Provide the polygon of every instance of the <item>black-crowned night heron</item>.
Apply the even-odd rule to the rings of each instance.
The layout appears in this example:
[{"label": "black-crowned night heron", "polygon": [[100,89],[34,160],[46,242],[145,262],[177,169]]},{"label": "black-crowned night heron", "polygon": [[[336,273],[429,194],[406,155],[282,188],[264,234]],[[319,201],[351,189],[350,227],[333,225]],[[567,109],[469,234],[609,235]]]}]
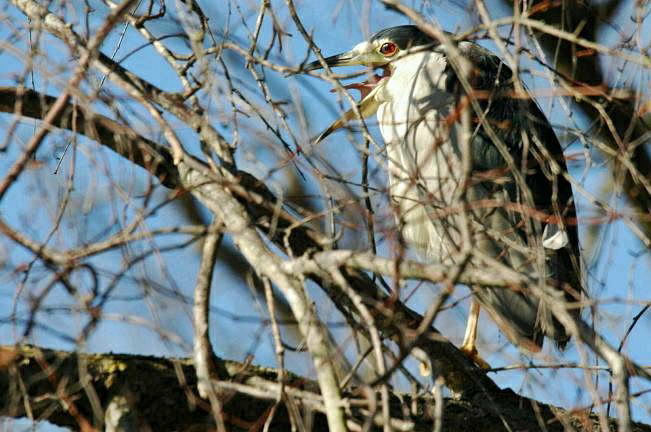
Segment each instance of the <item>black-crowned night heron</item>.
[{"label": "black-crowned night heron", "polygon": [[[532,280],[555,287],[556,301],[577,301],[582,290],[575,209],[562,149],[549,123],[534,101],[517,92],[511,70],[497,57],[475,43],[466,41],[456,42],[452,51],[414,26],[407,25],[384,29],[347,52],[324,59],[329,66],[363,65],[384,70],[382,76],[374,75],[366,82],[344,86],[361,91],[362,97],[356,108],[363,118],[376,113],[385,146],[391,198],[399,211],[398,217],[404,238],[430,260],[453,264],[462,250],[470,251],[469,266],[488,269],[499,278],[499,265],[530,276]],[[479,304],[473,300],[462,349],[480,365],[486,365],[477,354],[475,342],[480,303],[511,341],[527,351],[538,352],[546,335],[562,349],[571,337],[545,306],[525,285],[511,288],[471,287]],[[454,50],[471,66],[463,74],[466,86],[449,60]],[[353,109],[337,120],[319,137],[318,141],[358,116]],[[464,110],[470,110],[465,122],[466,138],[460,132]],[[308,71],[321,68],[322,64],[317,60],[303,68]],[[470,99],[466,90],[468,83],[473,91]],[[577,315],[581,312],[575,307],[570,313]]]}]

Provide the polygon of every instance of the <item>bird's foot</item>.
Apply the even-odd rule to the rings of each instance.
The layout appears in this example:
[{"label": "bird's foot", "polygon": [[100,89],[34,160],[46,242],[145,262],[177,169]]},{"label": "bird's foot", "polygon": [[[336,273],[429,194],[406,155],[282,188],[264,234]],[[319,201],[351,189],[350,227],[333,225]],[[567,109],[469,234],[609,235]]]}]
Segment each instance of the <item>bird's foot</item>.
[{"label": "bird's foot", "polygon": [[478,366],[483,369],[487,370],[492,368],[478,353],[476,346],[469,344],[467,345],[460,346],[460,350]]}]

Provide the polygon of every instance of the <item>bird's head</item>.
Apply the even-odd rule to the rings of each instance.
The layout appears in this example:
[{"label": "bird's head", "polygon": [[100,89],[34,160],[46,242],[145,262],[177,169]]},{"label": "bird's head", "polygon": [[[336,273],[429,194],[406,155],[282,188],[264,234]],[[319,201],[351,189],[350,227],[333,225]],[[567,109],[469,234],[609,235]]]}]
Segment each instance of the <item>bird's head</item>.
[{"label": "bird's head", "polygon": [[[355,89],[360,91],[362,98],[358,105],[359,112],[365,117],[375,114],[380,102],[375,98],[381,87],[385,85],[390,78],[399,60],[412,53],[432,48],[437,45],[434,40],[415,26],[409,25],[403,25],[382,30],[375,34],[369,39],[358,44],[349,51],[325,58],[325,63],[331,67],[360,65],[375,69],[382,69],[382,75],[372,74],[368,80],[360,83],[352,83],[343,87],[347,89]],[[356,118],[354,111],[350,110],[336,121],[317,138],[316,142],[320,141],[335,130],[342,127],[348,121]],[[306,65],[302,70],[311,71],[320,69],[324,66],[318,60]]]},{"label": "bird's head", "polygon": [[[349,51],[325,58],[325,63],[331,67],[361,65],[376,68],[389,69],[385,72],[391,72],[392,63],[408,54],[421,49],[431,48],[436,45],[435,41],[417,27],[412,25],[404,25],[389,28],[379,31],[367,40],[358,44]],[[324,66],[318,60],[305,65],[303,71],[311,71],[320,69]]]}]

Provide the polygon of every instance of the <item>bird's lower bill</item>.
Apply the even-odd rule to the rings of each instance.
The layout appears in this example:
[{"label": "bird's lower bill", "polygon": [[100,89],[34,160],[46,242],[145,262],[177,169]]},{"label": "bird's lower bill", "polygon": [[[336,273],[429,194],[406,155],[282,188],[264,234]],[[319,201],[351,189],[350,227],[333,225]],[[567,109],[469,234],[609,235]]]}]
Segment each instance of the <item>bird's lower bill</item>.
[{"label": "bird's lower bill", "polygon": [[375,74],[367,80],[359,83],[348,84],[343,88],[350,89],[359,90],[361,94],[361,100],[357,105],[358,111],[351,109],[344,113],[340,118],[335,121],[315,139],[314,143],[317,144],[333,132],[338,129],[345,126],[349,121],[360,119],[357,113],[363,118],[367,118],[377,112],[380,102],[376,96],[380,88],[384,85],[391,75],[389,67],[384,67],[382,76]]}]

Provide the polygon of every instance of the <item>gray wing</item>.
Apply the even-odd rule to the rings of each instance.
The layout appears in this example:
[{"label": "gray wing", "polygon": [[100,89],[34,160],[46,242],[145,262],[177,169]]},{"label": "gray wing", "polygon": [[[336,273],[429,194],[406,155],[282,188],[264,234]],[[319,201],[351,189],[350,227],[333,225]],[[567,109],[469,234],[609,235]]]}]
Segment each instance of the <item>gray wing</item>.
[{"label": "gray wing", "polygon": [[[512,72],[498,58],[476,44],[463,44],[463,52],[476,67],[472,83],[474,88],[492,92],[491,97],[479,101],[488,123],[525,178],[526,189],[517,184],[512,173],[514,167],[508,165],[484,126],[479,127],[471,141],[474,177],[480,180],[470,193],[478,197],[505,200],[514,205],[500,207],[487,214],[482,214],[482,223],[489,226],[496,235],[486,237],[484,248],[518,271],[531,271],[536,252],[542,248],[547,282],[564,291],[566,300],[575,302],[582,292],[576,213],[571,186],[562,174],[568,172],[561,146],[548,121],[532,99],[518,99],[510,97]],[[516,292],[505,289],[481,289],[476,294],[499,324],[510,325],[510,330],[541,347],[544,334],[553,339],[562,348],[570,338],[562,325],[545,310],[534,296],[526,292]],[[450,90],[459,92],[453,75],[448,75]],[[529,256],[512,245],[514,241],[532,251]],[[561,174],[552,168],[552,161],[560,168]]]}]

